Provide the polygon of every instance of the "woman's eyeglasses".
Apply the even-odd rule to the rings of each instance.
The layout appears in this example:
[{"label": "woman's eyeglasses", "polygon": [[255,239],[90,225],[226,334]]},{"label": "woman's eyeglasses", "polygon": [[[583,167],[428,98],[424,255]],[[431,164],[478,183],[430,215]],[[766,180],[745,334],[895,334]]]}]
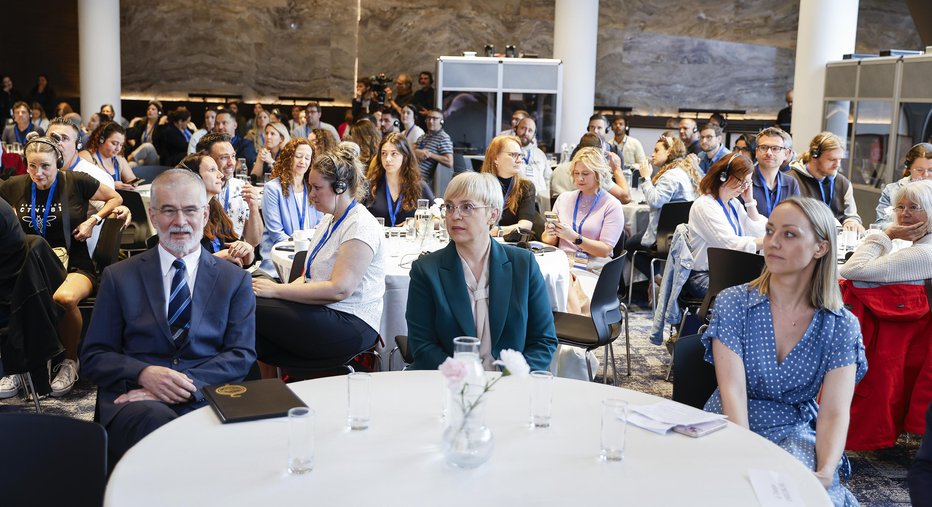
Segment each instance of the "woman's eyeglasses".
[{"label": "woman's eyeglasses", "polygon": [[458,206],[450,203],[446,203],[441,206],[441,214],[444,219],[448,215],[452,215],[455,211],[459,210],[461,217],[469,217],[473,215],[474,211],[478,209],[489,208],[489,206],[480,206],[468,202]]},{"label": "woman's eyeglasses", "polygon": [[893,208],[896,213],[900,214],[908,210],[911,213],[915,213],[920,212],[925,210],[921,206],[914,204],[908,206],[904,206],[900,205]]}]

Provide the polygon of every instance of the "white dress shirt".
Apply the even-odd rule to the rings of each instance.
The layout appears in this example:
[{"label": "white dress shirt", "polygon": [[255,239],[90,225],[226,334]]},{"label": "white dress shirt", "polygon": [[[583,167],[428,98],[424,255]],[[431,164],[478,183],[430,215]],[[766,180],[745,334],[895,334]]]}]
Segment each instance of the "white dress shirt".
[{"label": "white dress shirt", "polygon": [[[157,247],[159,255],[161,272],[163,276],[164,304],[166,316],[168,311],[171,286],[175,271],[172,265],[177,256],[167,251],[161,244]],[[190,293],[193,297],[198,265],[202,249],[199,243],[198,248],[192,253],[180,258],[185,262],[186,279]]]}]

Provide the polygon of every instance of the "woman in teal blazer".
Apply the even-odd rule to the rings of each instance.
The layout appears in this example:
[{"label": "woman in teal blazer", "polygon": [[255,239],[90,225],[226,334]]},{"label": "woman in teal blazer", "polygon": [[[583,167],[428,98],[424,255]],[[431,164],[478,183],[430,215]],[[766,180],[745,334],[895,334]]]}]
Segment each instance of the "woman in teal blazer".
[{"label": "woman in teal blazer", "polygon": [[452,179],[445,193],[444,218],[452,242],[446,247],[413,262],[406,315],[409,343],[414,358],[413,369],[435,369],[448,357],[453,355],[453,338],[460,336],[480,337],[480,355],[487,370],[503,348],[522,352],[532,370],[545,370],[549,368],[557,343],[549,297],[537,263],[529,251],[502,245],[490,239],[489,228],[498,221],[504,203],[499,183],[489,174],[463,173]]}]

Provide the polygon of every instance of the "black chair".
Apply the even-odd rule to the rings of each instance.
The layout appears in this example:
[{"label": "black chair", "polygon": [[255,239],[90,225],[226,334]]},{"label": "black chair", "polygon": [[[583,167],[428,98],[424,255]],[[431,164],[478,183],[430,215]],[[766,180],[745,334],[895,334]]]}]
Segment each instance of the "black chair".
[{"label": "black chair", "polygon": [[139,193],[131,190],[116,190],[123,199],[123,205],[130,209],[132,216],[131,223],[123,230],[123,234],[121,240],[121,247],[129,253],[145,251],[148,247],[146,241],[153,233],[150,226],[148,218],[148,212]]},{"label": "black chair", "polygon": [[472,171],[471,165],[468,163],[463,154],[454,152],[453,156],[454,160],[453,171],[454,175],[464,172]]},{"label": "black chair", "polygon": [[68,417],[34,414],[12,414],[0,414],[0,434],[7,436],[0,440],[0,453],[7,465],[0,477],[0,488],[3,492],[3,505],[40,506],[61,504],[76,507],[100,507],[103,503],[107,474],[107,433],[101,425]]},{"label": "black chair", "polygon": [[[121,244],[121,240],[123,220],[114,218],[108,218],[103,222],[96,247],[92,256],[97,272],[102,273],[105,268],[119,260],[119,252]],[[92,310],[96,300],[96,296],[91,296],[79,302],[78,307],[83,310]]]},{"label": "black chair", "polygon": [[[618,299],[618,289],[621,278],[624,254],[613,259],[604,265],[597,281],[591,300],[589,317],[563,312],[554,312],[554,323],[559,344],[584,348],[588,352],[603,346],[605,347],[605,363],[603,367],[603,377],[607,385],[607,365],[611,361],[614,381],[618,386],[617,372],[612,344],[620,335],[622,324],[624,324],[627,367],[627,375],[631,375],[630,356],[630,339],[628,329],[628,308]],[[591,366],[586,353],[587,370],[592,381]]]},{"label": "black chair", "polygon": [[[656,275],[655,268],[655,262],[665,262],[668,256],[674,232],[679,224],[688,222],[692,201],[670,202],[662,206],[658,220],[656,235],[656,245],[652,247],[643,249],[636,249],[632,254],[629,281],[628,304],[632,302],[633,284],[635,273],[635,259],[638,254],[650,256],[650,275],[648,281],[652,296],[655,296],[654,280]],[[651,310],[655,310],[655,297],[651,297]]]},{"label": "black chair", "polygon": [[389,371],[394,371],[393,364],[394,356],[396,351],[399,352],[405,364],[411,364],[413,361],[413,357],[408,346],[408,337],[405,335],[399,335],[395,337],[396,346],[391,351],[389,357]]},{"label": "black chair", "polygon": [[147,166],[138,166],[132,169],[137,178],[142,178],[147,183],[151,183],[161,173],[171,168],[170,166],[152,165]]},{"label": "black chair", "polygon": [[[713,247],[707,249],[709,264],[709,287],[705,296],[702,300],[680,297],[678,302],[683,310],[683,314],[677,334],[682,336],[687,318],[691,315],[696,315],[701,323],[707,323],[710,310],[718,293],[727,288],[747,283],[760,276],[764,266],[764,257],[753,253]],[[672,361],[666,378],[669,379],[673,366]]]},{"label": "black chair", "polygon": [[701,341],[701,333],[678,338],[675,344],[675,351],[673,363],[674,378],[672,400],[678,402],[701,409],[717,387],[717,382],[714,367],[704,360],[705,349]]},{"label": "black chair", "polygon": [[481,168],[484,161],[482,158],[471,158],[470,161],[472,170],[475,172],[481,172]]}]

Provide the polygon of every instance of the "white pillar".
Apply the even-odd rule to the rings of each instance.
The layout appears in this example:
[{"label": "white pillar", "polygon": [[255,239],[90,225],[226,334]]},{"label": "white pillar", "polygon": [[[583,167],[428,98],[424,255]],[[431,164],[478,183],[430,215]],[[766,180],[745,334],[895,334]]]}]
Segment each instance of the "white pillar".
[{"label": "white pillar", "polygon": [[116,117],[121,117],[121,79],[120,6],[119,0],[78,0],[79,59],[81,104],[80,113],[85,122],[90,114],[99,110],[100,106],[105,103],[113,104]]},{"label": "white pillar", "polygon": [[555,0],[554,47],[554,58],[563,61],[562,113],[559,128],[559,137],[556,142],[556,151],[564,143],[575,144],[586,131],[589,116],[593,113],[594,103],[599,0]]},{"label": "white pillar", "polygon": [[[800,0],[799,18],[795,62],[793,115],[792,119],[793,145],[797,152],[804,151],[813,137],[822,130],[826,62],[841,60],[845,53],[854,53],[856,40],[858,9],[858,0]],[[847,138],[843,129],[839,134]]]}]

